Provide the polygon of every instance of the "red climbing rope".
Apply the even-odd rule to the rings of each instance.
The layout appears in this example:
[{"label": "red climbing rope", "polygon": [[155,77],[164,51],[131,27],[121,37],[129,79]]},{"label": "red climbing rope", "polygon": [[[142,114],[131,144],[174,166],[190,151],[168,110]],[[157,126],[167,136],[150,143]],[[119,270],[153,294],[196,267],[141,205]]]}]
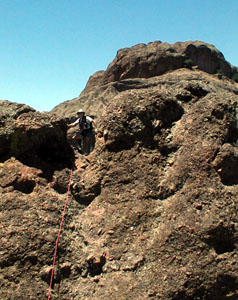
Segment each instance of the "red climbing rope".
[{"label": "red climbing rope", "polygon": [[58,244],[59,239],[62,227],[65,213],[68,201],[68,199],[70,188],[72,177],[72,171],[71,169],[70,175],[68,187],[64,208],[61,219],[60,227],[58,233],[56,241],[55,250],[54,252],[53,263],[51,274],[50,284],[49,289],[48,296],[48,300],[50,300],[51,292],[52,283],[54,274],[54,269],[55,265],[56,257],[57,252]]}]

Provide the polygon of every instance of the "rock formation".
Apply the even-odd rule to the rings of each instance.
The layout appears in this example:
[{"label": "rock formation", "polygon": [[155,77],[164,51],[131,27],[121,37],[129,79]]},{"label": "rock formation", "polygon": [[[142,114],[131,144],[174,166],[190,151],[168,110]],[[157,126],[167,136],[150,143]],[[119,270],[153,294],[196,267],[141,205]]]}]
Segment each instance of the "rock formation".
[{"label": "rock formation", "polygon": [[[71,117],[70,102],[62,104],[51,113],[41,114],[24,105],[19,105],[4,101],[0,102],[1,116],[0,152],[1,156],[0,183],[1,223],[0,299],[47,299],[55,243],[68,184],[70,169],[73,168],[70,196],[63,229],[60,239],[51,299],[90,299],[95,300],[106,299],[115,300],[138,299],[189,300],[196,299],[211,300],[238,299],[238,219],[237,215],[238,171],[238,120],[237,116],[238,84],[230,79],[233,68],[224,59],[220,52],[204,44],[192,43],[177,43],[173,46],[179,54],[189,49],[195,66],[184,68],[184,61],[180,66],[181,54],[170,57],[169,45],[157,42],[121,50],[105,72],[100,72],[93,76],[79,99],[73,101],[72,106],[84,104],[94,114],[93,95],[97,95],[94,100],[101,109],[97,115],[98,132],[95,150],[87,157],[77,154],[69,145],[66,134],[66,122],[60,111],[64,108],[66,117]],[[157,52],[158,47],[162,52],[168,69],[159,66],[160,56]],[[215,62],[223,71],[223,77],[216,75]],[[148,47],[152,53],[145,68]],[[214,61],[206,58],[207,53],[214,54]],[[134,60],[140,63],[128,71]],[[139,70],[141,66],[151,74]],[[126,56],[131,50],[133,55]]]},{"label": "rock formation", "polygon": [[174,44],[163,43],[158,41],[147,44],[139,44],[130,48],[125,48],[118,51],[116,56],[105,71],[98,71],[90,77],[84,90],[78,98],[61,103],[51,111],[57,115],[70,117],[74,116],[79,107],[84,108],[87,113],[96,117],[100,117],[106,106],[113,98],[116,95],[124,89],[130,89],[134,84],[134,88],[142,88],[141,83],[138,87],[136,80],[131,83],[127,81],[127,85],[121,85],[124,79],[147,78],[155,77],[177,69],[185,68],[202,70],[210,74],[215,74],[220,77],[224,76],[231,78],[237,75],[238,71],[236,67],[230,65],[225,59],[222,53],[212,45],[199,41],[178,42]]}]

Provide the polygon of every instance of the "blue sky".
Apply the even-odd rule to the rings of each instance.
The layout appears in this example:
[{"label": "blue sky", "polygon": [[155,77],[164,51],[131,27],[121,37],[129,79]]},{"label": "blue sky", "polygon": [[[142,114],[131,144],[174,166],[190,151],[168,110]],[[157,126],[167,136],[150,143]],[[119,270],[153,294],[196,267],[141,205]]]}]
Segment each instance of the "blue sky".
[{"label": "blue sky", "polygon": [[215,45],[232,65],[238,66],[238,0],[232,0],[86,0],[0,0],[0,99],[27,104],[41,111],[47,111],[64,101],[78,96],[85,86],[90,75],[99,70],[104,70],[113,59],[119,49],[132,46],[139,43],[146,43],[158,40],[170,43],[189,40],[200,40]]}]

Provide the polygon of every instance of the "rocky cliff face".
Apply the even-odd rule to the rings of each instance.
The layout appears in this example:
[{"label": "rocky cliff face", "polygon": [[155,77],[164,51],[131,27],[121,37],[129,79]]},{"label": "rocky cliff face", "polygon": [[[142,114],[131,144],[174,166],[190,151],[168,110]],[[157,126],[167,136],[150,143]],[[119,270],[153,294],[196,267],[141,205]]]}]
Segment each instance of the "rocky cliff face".
[{"label": "rocky cliff face", "polygon": [[[84,90],[78,98],[62,103],[53,109],[52,112],[62,116],[70,117],[74,116],[79,107],[84,108],[87,113],[96,117],[100,117],[104,109],[113,98],[117,94],[122,91],[121,83],[124,79],[147,78],[152,78],[177,69],[185,68],[201,70],[221,77],[223,76],[231,78],[238,73],[237,68],[230,65],[224,58],[223,54],[212,45],[199,41],[178,42],[174,44],[163,43],[158,41],[147,44],[139,44],[130,48],[125,48],[118,51],[116,57],[109,65],[106,70],[97,72],[91,76]],[[130,89],[130,83],[127,83],[127,87],[123,86],[124,89]],[[133,83],[136,88],[137,82]],[[142,88],[139,85],[137,88]]]},{"label": "rocky cliff face", "polygon": [[[100,72],[94,77],[95,91],[90,81],[82,97],[89,99],[89,95],[98,92],[97,100],[103,111],[98,114],[98,132],[95,150],[87,157],[74,153],[67,141],[64,118],[39,113],[26,106],[20,106],[7,102],[1,102],[1,129],[0,142],[1,146],[0,197],[1,204],[0,283],[1,299],[42,299],[47,298],[54,248],[67,189],[70,169],[74,168],[68,207],[59,245],[54,282],[51,299],[148,299],[185,300],[200,299],[209,300],[238,299],[238,224],[237,209],[238,177],[238,122],[237,117],[238,85],[229,79],[220,79],[210,71],[199,68],[171,68],[171,72],[138,78],[130,77],[106,83],[100,79],[104,73]],[[202,58],[197,57],[198,62],[204,63]],[[105,93],[108,101],[103,102]],[[109,64],[108,71],[114,66]]]}]

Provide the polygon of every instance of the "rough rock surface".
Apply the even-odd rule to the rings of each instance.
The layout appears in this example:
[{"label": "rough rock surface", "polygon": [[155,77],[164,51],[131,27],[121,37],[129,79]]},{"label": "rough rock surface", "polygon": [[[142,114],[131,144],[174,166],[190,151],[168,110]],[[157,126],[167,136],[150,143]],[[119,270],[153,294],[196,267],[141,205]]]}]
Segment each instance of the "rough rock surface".
[{"label": "rough rock surface", "polygon": [[51,116],[46,113],[40,113],[28,106],[20,104],[15,104],[8,101],[1,101],[0,122],[1,122],[0,135],[0,153],[1,161],[5,161],[9,158],[14,157],[24,164],[42,169],[45,176],[49,175],[56,169],[71,165],[72,166],[72,151],[70,147],[66,142],[66,123],[54,116]]},{"label": "rough rock surface", "polygon": [[[158,41],[147,44],[139,44],[129,48],[120,49],[115,58],[109,65],[105,71],[99,71],[91,76],[84,90],[79,97],[62,103],[55,107],[52,112],[65,117],[71,118],[80,107],[84,109],[89,114],[95,117],[100,117],[104,109],[113,98],[117,94],[125,87],[118,84],[125,79],[138,78],[149,78],[157,76],[176,69],[184,68],[197,69],[202,70],[210,74],[216,74],[221,77],[224,76],[230,78],[238,72],[236,67],[230,65],[225,59],[222,53],[215,46],[199,41],[178,42],[174,44],[163,43]],[[137,82],[133,82],[134,88],[141,88],[141,86],[137,86]]]},{"label": "rough rock surface", "polygon": [[[0,260],[0,299],[20,300],[27,299],[47,299],[54,248],[67,189],[70,169],[74,165],[69,202],[60,239],[51,299],[86,299],[95,300],[106,299],[115,300],[140,299],[191,300],[195,299],[212,300],[238,300],[238,218],[237,214],[238,174],[238,84],[197,69],[193,70],[181,68],[152,78],[130,78],[113,83],[118,87],[118,92],[111,99],[98,121],[98,132],[95,150],[87,157],[74,153],[67,143],[65,121],[46,114],[40,114],[25,106],[20,106],[7,102],[1,102],[1,120],[5,127],[1,126],[0,213]],[[18,130],[27,137],[25,142],[15,136]],[[45,155],[46,144],[50,149],[50,159],[45,159]],[[56,149],[60,149],[57,159],[53,160]]]}]

